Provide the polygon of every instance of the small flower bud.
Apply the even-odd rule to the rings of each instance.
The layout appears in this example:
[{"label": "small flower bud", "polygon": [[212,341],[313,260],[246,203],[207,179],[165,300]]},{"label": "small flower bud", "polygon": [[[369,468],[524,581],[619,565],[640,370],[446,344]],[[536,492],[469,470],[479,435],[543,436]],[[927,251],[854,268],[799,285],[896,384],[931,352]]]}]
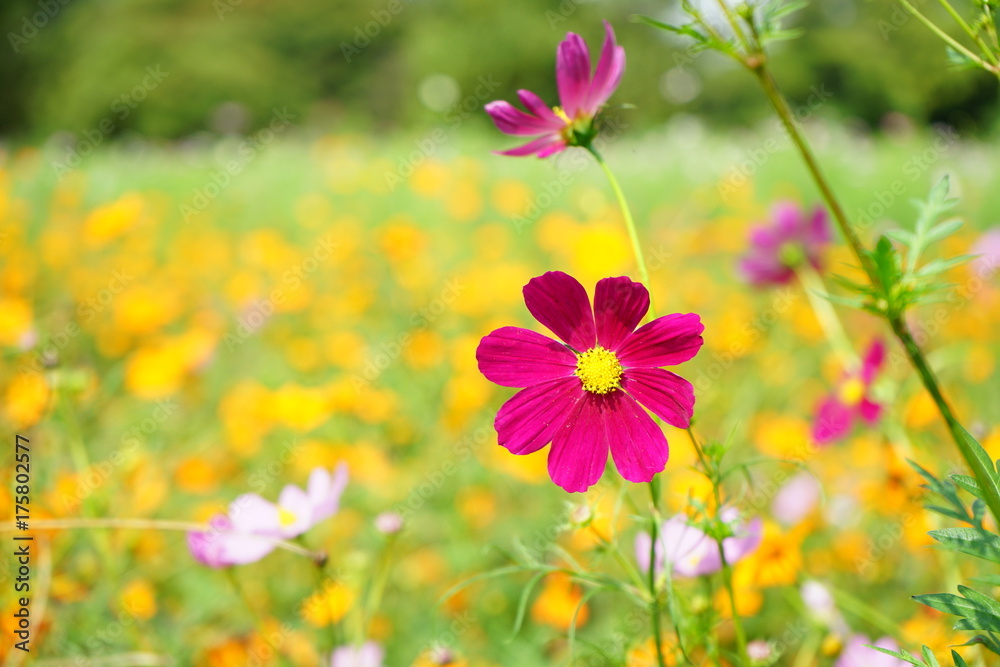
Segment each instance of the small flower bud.
[{"label": "small flower bud", "polygon": [[376,529],[380,532],[387,535],[398,533],[403,527],[403,520],[402,516],[394,512],[385,512],[378,515],[374,521]]}]

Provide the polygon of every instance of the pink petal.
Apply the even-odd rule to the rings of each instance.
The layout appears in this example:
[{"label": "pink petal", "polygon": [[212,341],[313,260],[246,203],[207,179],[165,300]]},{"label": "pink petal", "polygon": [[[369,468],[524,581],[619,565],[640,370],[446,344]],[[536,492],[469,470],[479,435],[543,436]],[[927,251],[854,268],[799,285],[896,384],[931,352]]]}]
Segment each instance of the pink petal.
[{"label": "pink petal", "polygon": [[880,339],[876,339],[871,344],[867,351],[862,364],[861,379],[867,385],[873,381],[885,358],[885,347],[884,342]]},{"label": "pink petal", "polygon": [[575,371],[577,362],[576,355],[565,346],[539,333],[516,327],[503,327],[484,337],[477,349],[476,356],[480,370],[487,379],[502,386],[517,387],[528,387],[557,378],[571,376]]},{"label": "pink petal", "polygon": [[621,388],[662,420],[678,428],[688,428],[692,416],[695,399],[693,387],[688,381],[671,372],[656,368],[633,368],[625,371]]},{"label": "pink petal", "polygon": [[504,151],[497,151],[498,154],[509,156],[526,156],[538,153],[540,157],[546,157],[567,147],[564,140],[559,134],[552,134],[540,137],[518,147]]},{"label": "pink petal", "polygon": [[876,403],[866,398],[861,401],[858,407],[862,419],[869,425],[875,425],[879,420],[881,416],[883,407],[879,404]]},{"label": "pink petal", "polygon": [[594,299],[594,314],[598,343],[606,349],[616,351],[624,340],[635,330],[648,310],[650,301],[648,291],[641,283],[633,282],[629,277],[604,278],[596,284]]},{"label": "pink petal", "polygon": [[568,492],[583,492],[599,480],[606,466],[609,448],[605,424],[607,405],[597,394],[586,394],[584,398],[578,401],[562,427],[555,433],[548,457],[548,470],[553,482]]},{"label": "pink petal", "polygon": [[552,271],[530,280],[523,290],[525,303],[529,311],[535,318],[576,351],[585,351],[595,346],[596,334],[593,313],[585,288],[574,278],[563,272]]},{"label": "pink petal", "polygon": [[615,465],[624,479],[634,483],[646,483],[665,468],[669,455],[668,443],[661,429],[634,399],[620,391],[614,391],[603,397],[608,405],[604,417],[607,437]]},{"label": "pink petal", "polygon": [[850,430],[852,423],[852,414],[850,409],[834,397],[830,396],[823,400],[818,409],[813,426],[813,437],[819,445],[827,444],[842,437]]},{"label": "pink petal", "polygon": [[560,100],[563,110],[569,118],[575,119],[586,101],[587,94],[589,90],[591,69],[589,56],[585,42],[580,36],[574,33],[568,33],[566,39],[560,43],[557,52],[556,75]]},{"label": "pink petal", "polygon": [[[278,499],[279,513],[279,535],[286,540],[305,533],[313,524],[313,517],[312,506],[306,492],[298,486],[290,484],[284,487]],[[294,516],[293,522],[287,525],[280,522],[280,509]]]},{"label": "pink petal", "polygon": [[557,117],[554,121],[547,121],[519,110],[506,101],[496,101],[486,104],[484,108],[494,121],[499,130],[507,134],[516,135],[534,135],[561,130],[564,125]]},{"label": "pink petal", "polygon": [[752,521],[745,525],[733,526],[734,535],[723,540],[723,549],[727,563],[731,565],[736,563],[752,553],[758,548],[762,541],[763,535],[762,519],[756,516]]},{"label": "pink petal", "polygon": [[537,158],[543,159],[560,152],[569,147],[561,137],[560,140],[552,143],[548,146],[539,150],[537,154]]},{"label": "pink petal", "polygon": [[771,513],[782,523],[788,526],[796,525],[813,511],[819,502],[822,494],[822,487],[819,481],[809,473],[803,472],[798,474],[781,487],[771,504]]},{"label": "pink petal", "polygon": [[527,110],[539,118],[549,123],[555,128],[560,129],[566,125],[565,121],[557,116],[551,108],[538,96],[532,92],[527,90],[522,89],[517,91],[519,98]]},{"label": "pink petal", "polygon": [[239,532],[272,535],[277,535],[279,527],[278,507],[255,493],[250,493],[239,496],[229,504],[228,514],[234,529]]},{"label": "pink petal", "polygon": [[589,116],[593,116],[610,97],[618,86],[625,68],[625,53],[624,48],[616,45],[614,32],[610,24],[605,20],[606,35],[599,61],[591,83],[585,104],[584,112]]},{"label": "pink petal", "polygon": [[332,476],[323,468],[317,468],[312,471],[308,480],[307,491],[312,509],[313,524],[334,515],[338,511],[340,499],[349,480],[349,471],[346,463],[342,462],[337,465]]},{"label": "pink petal", "polygon": [[578,402],[584,399],[586,393],[577,377],[554,380],[527,388],[517,393],[500,408],[494,422],[498,435],[498,442],[514,454],[530,454],[551,442],[556,433],[565,423],[567,418],[574,410]]},{"label": "pink petal", "polygon": [[619,360],[626,367],[658,367],[678,364],[689,360],[697,354],[703,343],[701,335],[704,327],[698,314],[674,314],[658,318],[641,327],[625,340],[617,352]]}]

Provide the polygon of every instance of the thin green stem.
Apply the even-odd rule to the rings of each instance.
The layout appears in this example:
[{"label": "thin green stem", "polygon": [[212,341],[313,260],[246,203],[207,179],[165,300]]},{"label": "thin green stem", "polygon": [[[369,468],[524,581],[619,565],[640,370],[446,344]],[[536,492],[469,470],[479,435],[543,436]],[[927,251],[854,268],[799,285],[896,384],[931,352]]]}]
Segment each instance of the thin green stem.
[{"label": "thin green stem", "polygon": [[982,38],[954,8],[948,0],[939,0],[939,2],[957,23],[980,48],[985,56],[995,64],[997,63],[997,56],[988,46]]},{"label": "thin green stem", "polygon": [[984,499],[995,519],[1000,523],[1000,493],[992,480],[994,475],[987,467],[988,461],[981,460],[972,449],[968,439],[971,438],[957,419],[942,393],[939,384],[933,371],[909,330],[908,326],[901,316],[888,319],[893,332],[900,341],[946,424],[952,437],[973,473],[984,493]]},{"label": "thin green stem", "polygon": [[[797,148],[847,242],[867,276],[872,286],[881,291],[884,287],[870,257],[865,253],[859,238],[847,219],[844,210],[822,172],[807,142],[799,131],[787,101],[778,89],[775,80],[761,57],[751,69],[758,78],[763,89]],[[966,438],[969,437],[955,417],[944,398],[934,375],[900,315],[894,317],[886,315],[887,319],[894,333],[906,350],[912,364],[918,372],[925,387],[931,395],[947,425],[951,435],[963,457],[981,486],[986,489],[987,503],[994,517],[1000,522],[1000,496],[991,480],[992,476],[975,454]],[[907,6],[906,0],[900,0]]]},{"label": "thin green stem", "polygon": [[[750,665],[751,661],[748,652],[746,635],[738,609],[733,578],[732,568],[725,556],[722,537],[715,538],[722,566],[723,580],[729,597],[731,613],[736,637],[738,653],[743,665]],[[708,459],[703,452],[691,427],[686,429],[706,475],[712,484],[716,512],[720,511],[722,504],[721,491],[720,487],[721,481],[716,466],[710,464]]]},{"label": "thin green stem", "polygon": [[777,88],[776,82],[767,67],[761,64],[752,70],[757,77],[765,93],[779,117],[786,131],[804,160],[811,175],[840,230],[853,253],[875,286],[879,286],[879,279],[871,260],[865,253],[860,239],[849,222],[843,208],[829,184],[808,144],[798,128],[792,111],[787,101]]},{"label": "thin green stem", "polygon": [[955,50],[965,56],[985,70],[995,73],[997,73],[997,70],[954,39],[924,15],[914,6],[907,0],[899,0],[901,5],[928,28]]},{"label": "thin green stem", "polygon": [[860,366],[859,358],[845,331],[839,318],[831,303],[820,295],[827,291],[821,277],[808,261],[803,261],[795,270],[812,308],[831,346],[840,358],[843,366],[852,369]]},{"label": "thin green stem", "polygon": [[666,662],[662,647],[662,634],[660,614],[660,603],[656,585],[656,547],[659,537],[660,510],[659,505],[659,480],[655,475],[649,484],[653,511],[651,515],[650,526],[651,539],[649,561],[648,584],[651,597],[650,607],[652,621],[653,639],[659,667],[666,667]]},{"label": "thin green stem", "polygon": [[587,150],[593,155],[608,179],[624,219],[626,227],[636,260],[641,281],[650,293],[650,305],[649,312],[651,316],[655,317],[655,311],[649,274],[634,220],[630,208],[617,179],[599,152],[591,146],[586,146]]},{"label": "thin green stem", "polygon": [[[32,529],[37,530],[108,529],[167,530],[189,532],[214,532],[237,535],[247,535],[240,531],[220,530],[210,525],[194,522],[151,519],[95,518],[86,519],[45,519],[32,521]],[[274,546],[309,558],[317,562],[327,559],[325,553],[311,551],[291,542],[275,538],[253,535],[255,538],[271,542]],[[0,526],[0,532],[14,532],[17,528],[12,524]]]}]

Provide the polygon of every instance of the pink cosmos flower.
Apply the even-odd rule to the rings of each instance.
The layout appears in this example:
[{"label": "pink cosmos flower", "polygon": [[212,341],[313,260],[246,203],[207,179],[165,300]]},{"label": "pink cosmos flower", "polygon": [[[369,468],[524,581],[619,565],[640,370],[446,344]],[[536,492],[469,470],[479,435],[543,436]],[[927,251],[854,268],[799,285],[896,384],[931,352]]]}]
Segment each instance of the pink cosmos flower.
[{"label": "pink cosmos flower", "polygon": [[[678,514],[662,524],[656,549],[656,575],[661,574],[668,562],[674,575],[687,578],[706,575],[722,570],[722,562],[716,541],[696,527],[689,525],[686,515]],[[720,517],[732,526],[734,534],[722,541],[726,563],[732,565],[755,551],[762,541],[762,520],[758,517],[746,524],[738,523],[739,512],[732,507],[724,509]],[[635,554],[640,570],[648,572],[649,568],[651,537],[648,533],[640,532],[635,539]]]},{"label": "pink cosmos flower", "polygon": [[846,435],[858,419],[871,426],[877,423],[882,413],[882,406],[872,401],[869,396],[870,388],[885,360],[885,346],[881,340],[875,340],[870,346],[862,362],[862,366],[856,373],[848,374],[840,383],[836,392],[822,400],[818,406],[812,434],[817,444],[824,445],[839,439]]},{"label": "pink cosmos flower", "polygon": [[785,284],[793,278],[795,268],[803,262],[808,261],[815,267],[819,268],[822,250],[832,239],[825,209],[818,205],[810,214],[791,203],[783,202],[773,208],[771,225],[759,225],[752,228],[749,236],[750,248],[739,263],[739,269],[748,283],[759,286]]},{"label": "pink cosmos flower", "polygon": [[218,568],[255,562],[270,553],[275,547],[274,540],[256,536],[235,526],[226,514],[218,514],[209,521],[212,530],[201,532],[188,532],[187,539],[189,550],[196,560],[209,567]]},{"label": "pink cosmos flower", "polygon": [[377,643],[370,641],[358,646],[342,646],[332,652],[330,667],[383,667],[384,651]]},{"label": "pink cosmos flower", "polygon": [[618,86],[625,68],[625,53],[623,48],[617,45],[612,27],[605,21],[606,36],[597,66],[592,77],[590,59],[586,43],[579,35],[570,32],[557,49],[556,76],[561,107],[550,108],[535,94],[526,90],[518,90],[518,96],[529,113],[522,111],[505,101],[489,102],[484,108],[499,129],[506,134],[537,137],[528,143],[500,154],[515,156],[537,155],[542,158],[555,154],[570,146],[588,146],[595,134],[593,119]]},{"label": "pink cosmos flower", "polygon": [[643,407],[671,425],[686,429],[692,415],[695,398],[691,383],[659,367],[682,363],[694,357],[702,345],[703,324],[697,314],[676,314],[660,317],[636,329],[650,307],[647,288],[625,277],[601,279],[596,286],[592,308],[585,289],[577,280],[562,272],[550,272],[530,280],[522,291],[529,312],[564,342],[560,343],[536,332],[516,327],[502,327],[483,338],[476,353],[480,371],[493,382],[503,386],[523,388],[501,407],[494,421],[499,443],[516,455],[530,454],[550,443],[547,468],[554,483],[570,492],[583,492],[599,480],[606,466],[609,448],[617,469],[627,481],[647,482],[664,469],[669,454],[666,436]]},{"label": "pink cosmos flower", "polygon": [[864,635],[856,634],[849,639],[834,667],[903,667],[908,664],[904,661],[882,653],[866,646],[873,645],[893,651],[899,651],[900,647],[890,636],[883,637],[874,642]]},{"label": "pink cosmos flower", "polygon": [[254,493],[240,495],[229,505],[227,514],[216,515],[209,523],[214,530],[188,533],[187,538],[190,553],[201,563],[216,568],[254,562],[264,557],[276,547],[276,540],[294,538],[337,512],[341,495],[348,481],[348,471],[345,463],[340,463],[333,474],[322,468],[312,470],[306,491],[290,484],[282,490],[277,505]]},{"label": "pink cosmos flower", "polygon": [[348,480],[347,464],[340,463],[333,475],[323,468],[314,469],[310,475],[306,491],[294,485],[284,486],[276,505],[253,493],[242,495],[233,503],[241,509],[238,515],[231,514],[234,523],[239,523],[253,533],[290,539],[302,534],[321,521],[335,514],[339,507],[339,500]]}]

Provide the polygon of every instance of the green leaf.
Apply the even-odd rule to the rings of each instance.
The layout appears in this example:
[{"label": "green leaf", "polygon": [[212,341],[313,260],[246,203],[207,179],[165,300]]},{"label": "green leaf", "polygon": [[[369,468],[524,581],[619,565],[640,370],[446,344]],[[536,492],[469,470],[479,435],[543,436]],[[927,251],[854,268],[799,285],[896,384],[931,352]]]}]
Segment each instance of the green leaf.
[{"label": "green leaf", "polygon": [[928,535],[945,546],[961,552],[995,562],[1000,562],[1000,538],[987,531],[980,528],[964,527],[955,527],[929,531]]},{"label": "green leaf", "polygon": [[535,586],[549,573],[542,571],[535,574],[529,581],[522,592],[520,598],[512,634],[508,642],[509,643],[515,639],[522,625],[530,595]]},{"label": "green leaf", "polygon": [[939,274],[949,269],[967,262],[973,258],[973,255],[961,255],[950,258],[942,258],[934,260],[926,264],[917,271],[915,275],[920,277],[924,277]]},{"label": "green leaf", "polygon": [[953,234],[963,225],[963,221],[959,219],[952,219],[940,223],[936,225],[928,231],[926,238],[928,244],[937,242],[942,240]]},{"label": "green leaf", "polygon": [[1000,537],[980,528],[970,527],[957,527],[930,531],[928,534],[934,539],[949,548],[996,563],[1000,563]]},{"label": "green leaf", "polygon": [[968,667],[967,664],[962,656],[952,649],[951,654],[955,667]]},{"label": "green leaf", "polygon": [[922,653],[925,663],[926,664],[932,667],[940,667],[939,663],[931,650],[925,644],[922,648]]},{"label": "green leaf", "polygon": [[867,647],[897,658],[917,667],[924,667],[924,663],[915,658],[913,655],[905,651],[895,651],[872,645],[864,645]]},{"label": "green leaf", "polygon": [[954,483],[977,498],[983,498],[983,492],[977,481],[972,476],[957,474],[953,474],[949,477]]}]

